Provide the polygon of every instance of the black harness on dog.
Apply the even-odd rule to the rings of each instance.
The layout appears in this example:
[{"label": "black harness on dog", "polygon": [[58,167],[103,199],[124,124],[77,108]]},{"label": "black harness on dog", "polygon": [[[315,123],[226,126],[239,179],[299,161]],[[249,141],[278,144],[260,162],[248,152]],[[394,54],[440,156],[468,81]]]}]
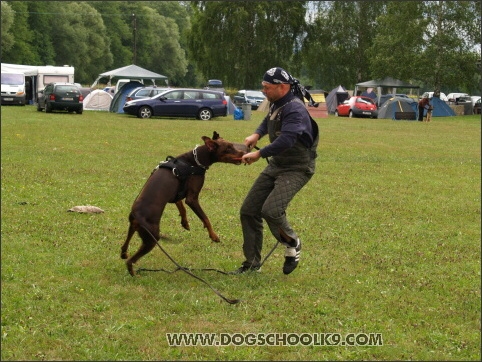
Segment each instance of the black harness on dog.
[{"label": "black harness on dog", "polygon": [[173,175],[180,180],[180,184],[175,198],[174,203],[185,198],[186,196],[185,184],[189,176],[194,175],[204,175],[207,168],[201,165],[197,166],[193,166],[183,160],[177,159],[171,156],[168,156],[165,161],[160,162],[160,163],[153,172],[160,168],[166,168],[172,170]]}]

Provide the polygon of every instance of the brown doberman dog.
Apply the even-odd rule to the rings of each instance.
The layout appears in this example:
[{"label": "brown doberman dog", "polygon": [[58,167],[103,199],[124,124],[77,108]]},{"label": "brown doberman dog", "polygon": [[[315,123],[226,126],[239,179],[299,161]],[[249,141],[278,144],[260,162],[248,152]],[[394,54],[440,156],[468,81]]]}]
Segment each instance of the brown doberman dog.
[{"label": "brown doberman dog", "polygon": [[[214,243],[220,241],[209,220],[200,205],[198,198],[204,183],[206,170],[214,163],[218,162],[229,163],[237,165],[241,164],[241,157],[246,153],[246,149],[242,150],[244,145],[234,144],[221,138],[218,133],[214,131],[212,139],[206,136],[202,137],[204,144],[175,158],[169,156],[165,162],[161,162],[154,170],[133,204],[129,217],[129,226],[126,240],[121,249],[121,259],[127,259],[126,263],[129,273],[134,276],[133,264],[137,262],[140,258],[152,250],[160,238],[160,220],[167,203],[175,203],[180,213],[182,227],[188,230],[190,229],[186,214],[186,209],[182,201],[184,198],[186,203],[200,219],[208,230],[209,236]],[[142,240],[142,244],[136,253],[128,259],[127,252],[131,238],[136,231]]]}]

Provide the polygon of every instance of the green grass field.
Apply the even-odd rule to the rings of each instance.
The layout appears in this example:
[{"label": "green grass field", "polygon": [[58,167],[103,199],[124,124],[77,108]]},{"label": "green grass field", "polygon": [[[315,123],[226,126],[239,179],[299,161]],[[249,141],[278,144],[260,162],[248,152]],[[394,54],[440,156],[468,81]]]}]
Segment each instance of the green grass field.
[{"label": "green grass field", "polygon": [[[1,107],[1,326],[1,360],[459,360],[480,360],[481,302],[480,295],[481,217],[481,116],[435,117],[431,123],[330,117],[317,119],[321,133],[316,175],[288,207],[288,218],[304,242],[300,265],[290,276],[282,275],[283,251],[279,246],[263,266],[262,272],[236,276],[204,271],[195,272],[228,298],[241,298],[242,302],[233,306],[223,301],[209,287],[184,273],[143,272],[131,278],[119,253],[126,234],[130,207],[153,168],[168,155],[176,156],[189,150],[216,131],[224,138],[239,143],[256,128],[264,114],[253,111],[251,121],[234,121],[232,116],[208,121],[172,119],[139,119],[122,114],[88,111],[81,115],[37,112],[35,106]],[[215,164],[209,169],[200,200],[222,242],[212,243],[200,221],[188,209],[191,231],[182,229],[175,205],[168,205],[161,221],[161,232],[169,237],[161,244],[177,262],[186,267],[235,270],[243,260],[239,208],[248,189],[266,163],[262,160],[250,166]],[[220,345],[170,346],[167,333],[213,333]],[[138,262],[137,268],[176,269],[158,247]],[[66,211],[75,205],[95,205],[105,210],[104,214],[81,214]],[[275,242],[266,229],[264,253],[269,252]],[[279,346],[261,342],[268,336],[276,336]],[[136,235],[131,243],[130,254],[138,248],[140,240]],[[365,345],[364,336],[376,336],[375,345]],[[359,346],[350,344],[352,335],[359,336]]]}]

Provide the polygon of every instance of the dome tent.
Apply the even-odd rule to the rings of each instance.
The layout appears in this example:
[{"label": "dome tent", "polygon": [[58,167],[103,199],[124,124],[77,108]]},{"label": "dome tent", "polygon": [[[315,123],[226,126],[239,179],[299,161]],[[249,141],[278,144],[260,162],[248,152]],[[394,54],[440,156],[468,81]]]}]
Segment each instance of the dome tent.
[{"label": "dome tent", "polygon": [[98,89],[89,93],[84,99],[83,104],[84,110],[94,110],[109,111],[109,108],[112,101],[112,95],[107,92],[103,90]]},{"label": "dome tent", "polygon": [[413,120],[417,120],[418,113],[417,112],[417,102],[411,99],[400,97],[393,97],[383,103],[378,112],[378,119],[396,119],[395,114],[399,112],[413,113]]},{"label": "dome tent", "polygon": [[343,86],[339,85],[339,86],[331,90],[327,96],[326,97],[326,104],[327,110],[329,114],[334,114],[338,105],[342,103],[345,100],[349,98],[349,94]]},{"label": "dome tent", "polygon": [[446,102],[442,100],[438,97],[432,97],[430,100],[430,104],[433,106],[432,117],[447,116],[456,116],[455,112]]},{"label": "dome tent", "polygon": [[123,85],[119,91],[117,92],[113,98],[111,103],[109,109],[110,112],[119,113],[124,113],[123,109],[124,105],[126,102],[127,95],[134,89],[138,87],[142,87],[145,86],[141,83],[136,81],[132,81]]}]

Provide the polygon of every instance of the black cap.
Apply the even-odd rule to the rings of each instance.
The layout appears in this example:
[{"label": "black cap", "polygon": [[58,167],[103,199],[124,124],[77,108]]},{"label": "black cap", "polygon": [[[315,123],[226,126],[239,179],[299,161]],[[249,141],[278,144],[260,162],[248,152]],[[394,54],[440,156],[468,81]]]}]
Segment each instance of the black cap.
[{"label": "black cap", "polygon": [[293,77],[286,71],[282,68],[278,67],[275,67],[270,69],[265,73],[263,77],[263,81],[268,83],[275,84],[292,84],[293,82]]}]

